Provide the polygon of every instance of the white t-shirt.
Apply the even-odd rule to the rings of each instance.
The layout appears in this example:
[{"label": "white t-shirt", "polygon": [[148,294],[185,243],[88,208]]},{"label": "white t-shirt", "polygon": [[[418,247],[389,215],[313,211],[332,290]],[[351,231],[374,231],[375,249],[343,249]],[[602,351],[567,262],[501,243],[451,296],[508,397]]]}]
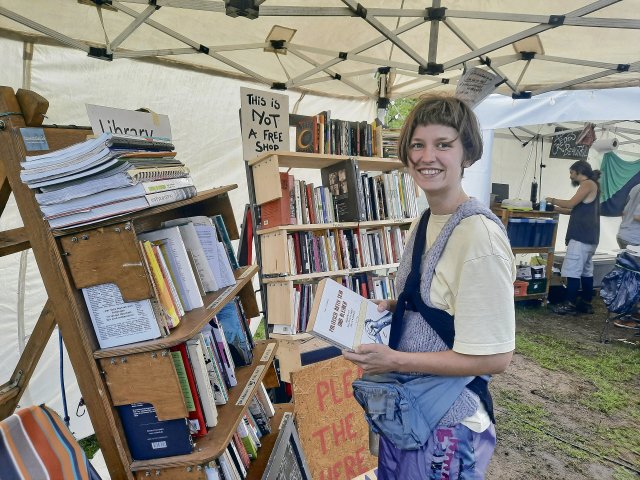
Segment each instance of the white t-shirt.
[{"label": "white t-shirt", "polygon": [[[516,272],[515,262],[508,239],[497,224],[482,215],[473,215],[462,220],[454,229],[437,264],[431,286],[430,299],[434,306],[447,312],[455,317],[455,337],[453,350],[459,353],[471,355],[487,355],[509,352],[515,349],[515,313],[513,288]],[[427,248],[431,246],[451,215],[432,215],[429,220],[427,231]]]},{"label": "white t-shirt", "polygon": [[[430,293],[430,300],[434,306],[454,316],[455,334],[453,350],[461,354],[476,355],[486,355],[510,352],[515,349],[515,313],[513,293],[513,283],[516,277],[515,261],[507,237],[495,223],[482,215],[476,215],[463,219],[453,230],[435,270]],[[484,407],[481,403],[478,411],[460,422],[473,431],[482,432],[492,423]],[[426,237],[427,247],[430,248],[451,215],[430,215]]]}]

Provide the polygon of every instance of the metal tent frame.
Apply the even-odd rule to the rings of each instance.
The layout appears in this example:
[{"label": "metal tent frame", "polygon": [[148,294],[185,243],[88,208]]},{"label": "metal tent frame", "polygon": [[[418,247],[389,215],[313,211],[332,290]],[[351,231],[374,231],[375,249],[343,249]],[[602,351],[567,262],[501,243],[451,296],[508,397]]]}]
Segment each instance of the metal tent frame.
[{"label": "metal tent frame", "polygon": [[[104,44],[78,39],[55,29],[55,21],[46,25],[30,18],[28,6],[8,8],[1,5],[12,0],[0,0],[0,15],[28,28],[21,34],[34,30],[60,44],[86,52],[89,56],[104,60],[182,57],[187,64],[194,54],[211,57],[214,66],[203,66],[221,74],[236,75],[279,89],[293,89],[325,94],[329,85],[331,94],[373,99],[417,96],[431,89],[450,89],[458,82],[463,67],[480,66],[501,76],[500,91],[516,98],[528,98],[550,91],[574,88],[598,88],[640,84],[640,60],[637,55],[622,62],[612,62],[602,58],[579,58],[577,54],[572,55],[571,38],[578,29],[604,35],[621,29],[640,31],[640,19],[608,17],[607,9],[617,4],[631,5],[629,1],[613,0],[586,1],[581,8],[555,14],[536,14],[454,10],[446,7],[446,2],[433,0],[427,8],[401,8],[407,3],[416,4],[425,2],[402,1],[399,8],[375,8],[368,5],[383,3],[370,0],[362,4],[352,0],[331,1],[335,6],[297,6],[274,0],[78,0],[77,9],[95,8],[104,32]],[[336,50],[297,42],[280,40],[266,42],[209,44],[193,37],[186,25],[180,29],[155,19],[166,10],[173,12],[191,11],[212,20],[214,26],[252,26],[252,20],[231,17],[246,17],[273,23],[280,20],[313,19],[318,22],[328,19],[350,18],[359,27],[363,24],[370,28],[369,40],[355,45],[348,32],[341,32],[337,41],[342,48]],[[507,54],[504,50],[515,42],[548,32],[566,31],[566,55],[549,55],[533,51],[523,51]],[[527,28],[479,46],[470,32],[458,23],[472,21],[480,28],[500,22],[524,24]],[[529,71],[537,64],[582,67],[581,74],[576,75],[571,68],[556,81],[543,84],[525,83]],[[144,37],[139,33],[143,27],[148,27],[181,44],[179,48],[146,48],[137,41],[135,49],[128,45],[127,39]],[[449,59],[440,53],[445,30],[468,51]],[[265,62],[280,62],[282,69],[279,77],[272,68],[267,74],[257,61],[251,67],[233,57],[247,52]],[[104,19],[115,16],[126,17],[126,25],[110,40]],[[298,67],[292,76],[281,60],[286,53],[295,58]],[[410,44],[403,36],[420,27],[426,30],[418,36],[422,44]],[[230,39],[242,39],[244,30],[236,28]],[[504,66],[523,64],[505,71]]]}]

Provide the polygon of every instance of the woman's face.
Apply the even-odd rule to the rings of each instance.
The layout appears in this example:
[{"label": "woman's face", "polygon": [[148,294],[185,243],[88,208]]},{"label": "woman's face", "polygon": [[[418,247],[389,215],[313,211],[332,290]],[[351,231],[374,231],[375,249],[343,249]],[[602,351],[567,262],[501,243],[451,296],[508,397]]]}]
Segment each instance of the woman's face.
[{"label": "woman's face", "polygon": [[448,126],[436,124],[432,125],[423,125],[416,127],[411,138],[409,154],[408,170],[417,184],[427,195],[431,193],[444,193],[459,189],[461,184],[463,159],[464,154],[458,131]]}]

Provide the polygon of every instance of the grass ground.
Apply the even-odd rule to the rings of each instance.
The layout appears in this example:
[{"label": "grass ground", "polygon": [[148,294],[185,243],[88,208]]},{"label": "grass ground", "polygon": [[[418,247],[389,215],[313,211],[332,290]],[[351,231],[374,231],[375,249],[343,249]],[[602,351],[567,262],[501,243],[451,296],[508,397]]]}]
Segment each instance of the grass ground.
[{"label": "grass ground", "polygon": [[596,314],[564,318],[552,314],[547,308],[518,306],[516,349],[513,362],[505,374],[495,377],[492,388],[497,409],[498,447],[487,478],[503,480],[510,479],[604,479],[625,480],[638,477],[640,470],[640,365],[639,338],[631,331],[621,331],[612,327],[609,332],[612,342],[600,343],[600,336],[607,313],[602,304],[596,300]]}]

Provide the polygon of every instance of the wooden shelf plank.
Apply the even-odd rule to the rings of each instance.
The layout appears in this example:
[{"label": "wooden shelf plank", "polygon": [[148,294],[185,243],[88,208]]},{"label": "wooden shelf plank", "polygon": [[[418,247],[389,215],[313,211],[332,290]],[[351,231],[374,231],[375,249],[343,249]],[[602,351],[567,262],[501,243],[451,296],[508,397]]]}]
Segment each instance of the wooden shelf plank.
[{"label": "wooden shelf plank", "polygon": [[547,292],[542,292],[544,293],[533,294],[529,294],[521,296],[516,296],[514,297],[514,301],[519,301],[535,299],[541,300],[547,296]]},{"label": "wooden shelf plank", "polygon": [[169,336],[158,339],[122,346],[96,350],[93,357],[98,359],[165,349],[184,342],[197,334],[205,323],[221,310],[224,305],[239,293],[242,288],[249,283],[258,270],[257,265],[251,265],[246,267],[242,267],[234,272],[237,281],[235,285],[207,294],[203,299],[205,306],[198,308],[186,313],[177,327],[173,329]]},{"label": "wooden shelf plank", "polygon": [[0,232],[0,257],[8,255],[29,249],[31,247],[27,233],[24,227],[17,228],[3,231]]},{"label": "wooden shelf plank", "polygon": [[400,170],[405,167],[400,160],[392,158],[369,157],[338,155],[321,154],[301,152],[280,152],[276,154],[272,153],[263,155],[249,161],[249,166],[253,166],[274,157],[277,158],[279,167],[288,168],[310,168],[319,169],[339,162],[351,158],[356,159],[361,171],[381,171]]},{"label": "wooden shelf plank", "polygon": [[[227,404],[218,406],[218,424],[210,430],[206,436],[196,439],[196,448],[192,454],[176,456],[144,461],[134,461],[131,465],[131,471],[149,470],[160,470],[170,468],[180,468],[205,464],[217,458],[224,450],[231,440],[232,436],[245,413],[248,403],[243,405],[235,405],[247,387],[249,398],[255,394],[264,376],[271,367],[277,348],[277,341],[264,341],[256,344],[254,351],[254,362],[250,366],[236,368],[236,374],[238,385],[229,390],[229,399]],[[262,369],[251,384],[247,383],[258,369]]]},{"label": "wooden shelf plank", "polygon": [[[171,217],[176,218],[192,216],[201,214],[193,209],[200,203],[205,203],[209,201],[215,201],[217,197],[237,188],[237,184],[231,184],[201,192],[194,197],[184,200],[146,209],[107,219],[92,224],[66,229],[53,229],[52,234],[56,237],[63,236],[83,231],[90,229],[130,220],[136,223],[136,231],[140,232],[148,229],[159,228],[159,223],[164,220],[163,213],[169,213],[174,212]],[[148,225],[144,222],[149,222]]]},{"label": "wooden shelf plank", "polygon": [[319,224],[307,224],[285,225],[280,226],[267,229],[257,230],[257,235],[262,235],[280,231],[307,231],[320,230],[343,229],[370,228],[375,228],[389,226],[409,225],[416,219],[412,218],[406,218],[404,219],[397,219],[373,221],[353,222],[343,222]]},{"label": "wooden shelf plank", "polygon": [[295,275],[286,275],[274,277],[262,277],[262,283],[264,284],[286,282],[292,281],[297,282],[302,282],[329,277],[334,277],[348,275],[365,272],[378,270],[393,269],[398,267],[400,263],[391,263],[393,264],[376,265],[374,266],[339,270],[335,271],[319,272]]},{"label": "wooden shelf plank", "polygon": [[511,247],[514,254],[537,253],[554,253],[554,247],[550,246],[546,247]]},{"label": "wooden shelf plank", "polygon": [[245,480],[260,480],[265,470],[279,433],[279,427],[285,413],[289,413],[293,414],[294,410],[294,403],[289,403],[285,404],[274,404],[275,414],[271,421],[271,426],[272,430],[270,434],[264,436],[260,439],[261,445],[258,451],[258,456],[256,460],[252,461]]}]

